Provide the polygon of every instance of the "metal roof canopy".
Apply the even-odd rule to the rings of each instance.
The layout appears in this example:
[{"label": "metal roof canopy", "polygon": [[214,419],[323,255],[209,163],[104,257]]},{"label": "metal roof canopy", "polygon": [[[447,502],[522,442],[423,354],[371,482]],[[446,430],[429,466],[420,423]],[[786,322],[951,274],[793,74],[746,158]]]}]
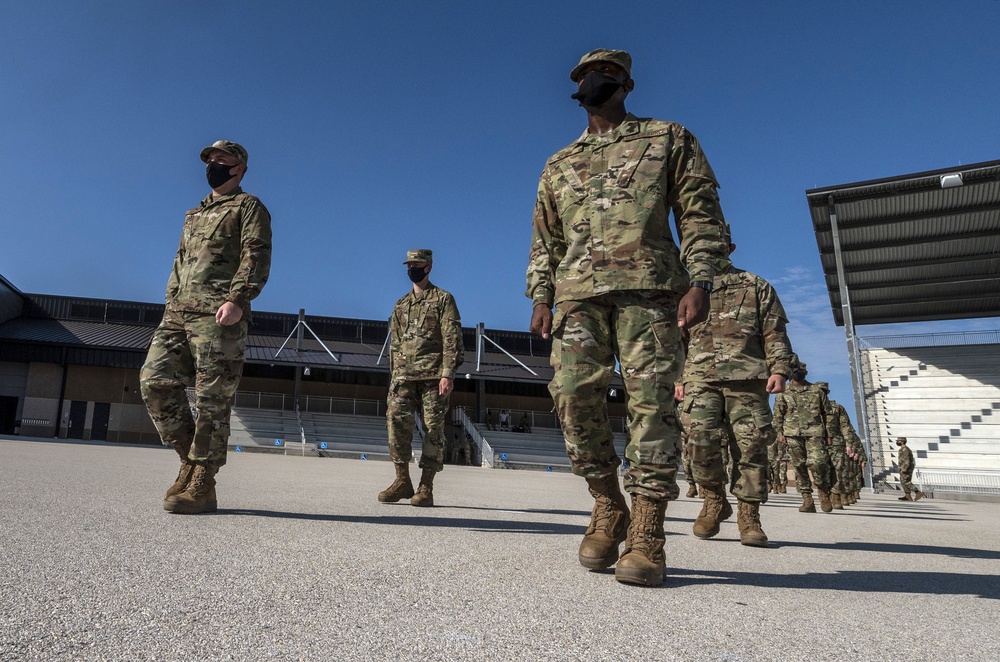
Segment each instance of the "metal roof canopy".
[{"label": "metal roof canopy", "polygon": [[[853,325],[1000,316],[1000,160],[888,178],[807,190],[807,196],[836,325],[845,325],[844,302],[849,303]],[[838,258],[844,279],[838,276]]]},{"label": "metal roof canopy", "polygon": [[[812,190],[806,192],[836,325],[845,327],[857,419],[863,431],[865,450],[871,458],[871,436],[861,376],[860,356],[855,335],[855,325],[996,316],[1000,313],[1000,160]],[[865,465],[866,483],[874,488],[871,462]]]}]

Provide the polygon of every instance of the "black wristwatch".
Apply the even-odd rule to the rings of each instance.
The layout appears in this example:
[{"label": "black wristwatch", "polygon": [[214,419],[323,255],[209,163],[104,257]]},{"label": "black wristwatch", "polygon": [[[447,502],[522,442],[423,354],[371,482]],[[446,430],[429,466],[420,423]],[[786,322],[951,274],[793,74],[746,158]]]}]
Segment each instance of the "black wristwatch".
[{"label": "black wristwatch", "polygon": [[713,285],[712,281],[706,280],[700,280],[696,281],[690,281],[690,287],[694,287],[702,289],[709,293],[711,293],[713,289]]}]

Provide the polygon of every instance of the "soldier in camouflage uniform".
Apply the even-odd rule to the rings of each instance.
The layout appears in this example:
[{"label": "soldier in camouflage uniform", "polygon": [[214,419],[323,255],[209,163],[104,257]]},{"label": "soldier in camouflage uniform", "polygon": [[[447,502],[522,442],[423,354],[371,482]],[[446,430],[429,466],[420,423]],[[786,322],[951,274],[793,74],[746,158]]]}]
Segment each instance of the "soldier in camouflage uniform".
[{"label": "soldier in camouflage uniform", "polygon": [[860,499],[860,493],[864,485],[863,469],[867,462],[867,455],[860,439],[852,426],[852,435],[849,440],[846,448],[849,460],[848,462],[849,488],[851,490],[850,494],[849,503],[854,503]]},{"label": "soldier in camouflage uniform", "polygon": [[[379,502],[395,502],[408,497],[413,506],[433,506],[433,477],[443,469],[446,447],[444,427],[456,371],[464,360],[461,320],[454,296],[428,281],[432,266],[432,251],[425,249],[408,250],[405,262],[409,277],[413,284],[412,291],[396,301],[390,321],[390,361],[391,379],[387,401],[387,422],[390,456],[395,468],[396,480],[378,495]],[[415,493],[410,478],[408,465],[412,458],[411,446],[414,423],[414,413],[420,410],[426,433],[419,465],[422,470],[420,482]]]},{"label": "soldier in camouflage uniform", "polygon": [[[230,426],[231,402],[241,377],[250,315],[250,301],[260,293],[268,278],[271,259],[270,214],[258,198],[242,191],[240,184],[247,170],[248,154],[238,143],[221,140],[201,151],[212,193],[186,215],[181,241],[168,282],[164,317],[155,332],[140,377],[141,392],[163,444],[172,446],[182,458],[178,477],[165,495],[164,509],[176,513],[214,512],[217,508],[215,475],[225,463]],[[185,386],[194,385],[194,417],[185,392]]]},{"label": "soldier in camouflage uniform", "polygon": [[[828,424],[831,414],[831,409],[826,395],[820,387],[805,380],[807,372],[806,365],[795,356],[793,360],[793,376],[784,393],[778,394],[775,399],[774,412],[774,425],[780,442],[787,442],[788,450],[795,473],[797,488],[804,500],[799,512],[817,512],[812,497],[812,486],[814,482],[819,493],[821,507],[824,512],[831,512],[833,508],[830,498],[831,474],[830,462],[827,448],[830,435]],[[810,481],[810,469],[813,475]]]},{"label": "soldier in camouflage uniform", "polygon": [[787,492],[787,443],[776,442],[768,446],[769,472],[769,479],[771,491],[776,494]]},{"label": "soldier in camouflage uniform", "polygon": [[[898,500],[909,501],[916,501],[926,496],[923,492],[916,488],[912,483],[912,478],[915,467],[914,457],[912,452],[907,445],[907,439],[904,437],[900,437],[896,440],[899,450],[898,464],[899,468],[901,489],[904,491],[904,495]],[[911,491],[915,495],[911,497]]]},{"label": "soldier in camouflage uniform", "polygon": [[[553,340],[551,363],[555,371],[550,386],[574,473],[585,478],[595,501],[591,522],[579,549],[579,563],[592,570],[616,565],[616,578],[623,582],[659,586],[664,576],[663,525],[667,502],[678,497],[676,473],[680,445],[672,389],[684,362],[679,328],[701,321],[707,312],[712,277],[726,258],[716,178],[695,137],[679,124],[635,117],[625,110],[625,98],[634,86],[628,52],[598,49],[583,56],[569,77],[578,86],[574,97],[587,112],[588,128],[577,140],[548,159],[540,179],[534,213],[526,295],[534,301],[530,330]],[[618,358],[628,396],[629,440],[625,453],[629,466],[624,485],[632,497],[631,517],[615,472],[622,461],[616,454],[607,413],[606,395]],[[672,208],[680,247],[674,243],[668,218]],[[620,561],[618,545],[627,538]]]},{"label": "soldier in camouflage uniform", "polygon": [[[682,423],[688,435],[688,448],[696,481],[705,491],[703,507],[693,526],[693,533],[700,538],[711,538],[720,532],[720,524],[734,512],[726,497],[727,485],[738,501],[738,522],[741,544],[766,548],[768,540],[761,527],[759,508],[767,499],[768,447],[776,441],[768,395],[781,392],[791,371],[792,349],[785,330],[787,318],[774,288],[759,276],[731,266],[714,277],[709,318],[692,328],[681,385],[676,388]],[[727,473],[722,449],[727,447],[732,458],[731,477]],[[726,233],[730,254],[736,248]]]},{"label": "soldier in camouflage uniform", "polygon": [[[831,501],[834,509],[841,509],[852,502],[850,496],[853,492],[850,465],[851,461],[847,451],[848,445],[856,435],[851,425],[848,413],[842,405],[834,400],[830,400],[832,414],[830,423],[831,437],[829,450],[832,474]],[[829,393],[829,389],[825,382],[818,382],[825,387],[825,392]]]}]

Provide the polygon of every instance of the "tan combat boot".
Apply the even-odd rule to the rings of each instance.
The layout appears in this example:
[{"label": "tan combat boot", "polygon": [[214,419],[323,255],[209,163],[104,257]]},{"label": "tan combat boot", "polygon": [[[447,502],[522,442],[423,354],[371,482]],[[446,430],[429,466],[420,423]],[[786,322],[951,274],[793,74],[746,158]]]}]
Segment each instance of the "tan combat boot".
[{"label": "tan combat boot", "polygon": [[787,493],[787,484],[782,484],[780,487],[780,493],[785,494]]},{"label": "tan combat boot", "polygon": [[733,510],[726,497],[725,488],[721,486],[704,486],[705,497],[701,511],[695,521],[693,527],[694,536],[705,539],[712,537],[718,534],[720,530],[720,523],[732,516]]},{"label": "tan combat boot", "polygon": [[833,505],[830,498],[830,492],[822,489],[818,489],[820,506],[822,511],[826,513],[833,511]]},{"label": "tan combat boot", "polygon": [[183,491],[192,475],[195,465],[188,460],[188,456],[190,444],[185,447],[178,443],[171,445],[180,457],[181,466],[175,482],[170,486],[165,494],[164,499],[165,500]]},{"label": "tan combat boot", "polygon": [[898,500],[905,501],[912,501],[912,499],[909,492],[905,492],[903,496],[899,497]]},{"label": "tan combat boot", "polygon": [[830,494],[830,500],[832,505],[832,509],[844,510],[842,503],[841,494],[835,492]]},{"label": "tan combat boot", "polygon": [[191,477],[183,491],[165,500],[163,505],[164,509],[170,512],[180,514],[196,514],[213,512],[218,508],[214,498],[215,478],[218,468],[198,464],[194,466]]},{"label": "tan combat boot", "polygon": [[913,501],[917,501],[926,496],[923,492],[919,490],[915,492],[914,496]]},{"label": "tan combat boot", "polygon": [[698,491],[696,483],[690,483],[687,491],[685,496],[688,498],[694,498],[698,496]]},{"label": "tan combat boot", "polygon": [[434,505],[433,500],[433,482],[436,471],[426,468],[422,470],[421,478],[417,489],[410,502],[412,506],[425,507],[430,507]]},{"label": "tan combat boot", "polygon": [[604,478],[587,478],[588,488],[595,501],[589,526],[579,547],[578,558],[583,567],[593,570],[607,568],[613,565],[619,559],[619,546],[626,538],[630,520],[628,506],[622,493],[616,472]]},{"label": "tan combat boot", "polygon": [[667,502],[655,500],[644,495],[633,494],[631,519],[624,553],[616,565],[615,577],[618,582],[651,586],[660,586],[663,582],[665,563],[663,548],[665,537],[663,526]]},{"label": "tan combat boot", "polygon": [[406,499],[410,498],[414,495],[414,491],[410,477],[408,464],[398,463],[394,463],[396,475],[396,479],[389,487],[378,494],[378,501],[385,503],[395,503],[402,499]]},{"label": "tan combat boot", "polygon": [[798,508],[799,512],[804,512],[813,513],[817,512],[811,493],[803,492],[802,495],[803,500],[803,504]]},{"label": "tan combat boot", "polygon": [[759,513],[760,504],[740,501],[738,503],[738,524],[741,544],[746,546],[763,547],[768,547],[768,539],[761,527]]}]

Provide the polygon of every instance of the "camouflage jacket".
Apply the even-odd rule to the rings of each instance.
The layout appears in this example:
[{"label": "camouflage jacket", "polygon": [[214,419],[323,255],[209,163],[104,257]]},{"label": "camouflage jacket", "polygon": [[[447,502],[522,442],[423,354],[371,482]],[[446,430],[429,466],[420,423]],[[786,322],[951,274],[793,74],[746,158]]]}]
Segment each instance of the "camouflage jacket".
[{"label": "camouflage jacket", "polygon": [[914,458],[911,450],[905,445],[899,448],[898,461],[899,468],[901,472],[911,472],[914,468]]},{"label": "camouflage jacket", "polygon": [[762,278],[749,272],[731,267],[727,272],[714,278],[709,317],[691,329],[687,358],[682,379],[683,383],[698,382],[720,382],[767,379],[772,374],[791,376],[790,364],[792,349],[784,327],[788,321],[774,288]]},{"label": "camouflage jacket", "polygon": [[831,411],[829,426],[830,436],[832,445],[845,449],[856,435],[854,430],[850,422],[849,416],[845,408],[839,403],[833,400],[829,400]]},{"label": "camouflage jacket", "polygon": [[455,300],[451,294],[429,283],[428,288],[419,294],[412,291],[397,301],[390,319],[390,369],[393,381],[402,381],[453,378],[464,357],[461,321]]},{"label": "camouflage jacket", "polygon": [[268,278],[271,260],[271,219],[268,211],[259,199],[237,188],[227,195],[206,197],[198,207],[187,212],[181,239],[167,287],[166,304],[168,308],[180,311],[213,314],[227,301],[235,303],[249,316],[251,300],[259,295]]},{"label": "camouflage jacket", "polygon": [[864,447],[859,437],[855,433],[849,443],[852,452],[857,461],[861,463],[868,463],[868,457]]},{"label": "camouflage jacket", "polygon": [[[547,162],[540,179],[534,212],[532,243],[529,258],[526,295],[536,304],[552,305],[564,300],[583,299],[608,292],[627,290],[663,290],[686,292],[689,280],[709,280],[729,261],[715,176],[695,137],[679,124],[627,115],[624,122],[606,135],[584,134],[575,142],[552,156]],[[674,243],[668,218],[672,208],[681,249]]]},{"label": "camouflage jacket", "polygon": [[786,436],[820,438],[825,442],[830,435],[829,421],[831,417],[830,403],[824,391],[815,384],[807,384],[800,386],[788,384],[785,391],[776,395],[774,406],[774,418],[773,423],[778,435]]}]

